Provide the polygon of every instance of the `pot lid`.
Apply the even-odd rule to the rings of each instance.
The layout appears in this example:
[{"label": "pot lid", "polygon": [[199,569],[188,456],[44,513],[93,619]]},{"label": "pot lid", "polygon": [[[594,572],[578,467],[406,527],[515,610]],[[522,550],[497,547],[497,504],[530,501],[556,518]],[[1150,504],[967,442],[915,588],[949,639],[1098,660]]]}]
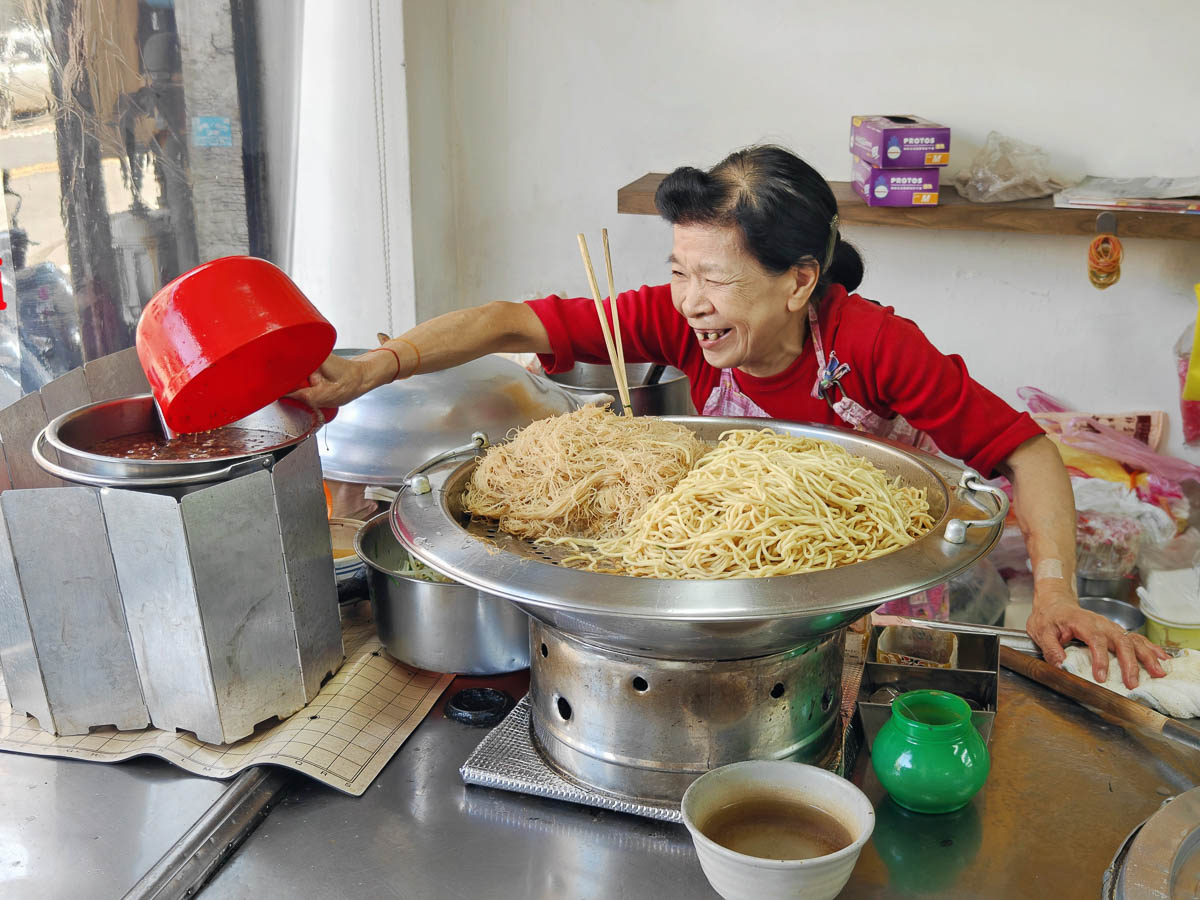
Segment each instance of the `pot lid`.
[{"label": "pot lid", "polygon": [[[498,356],[488,356],[445,370],[383,385],[342,407],[336,419],[325,425],[317,439],[323,473],[327,479],[360,484],[399,486],[409,471],[477,430],[498,438],[537,419],[574,410],[599,395],[581,397]],[[360,350],[337,350],[338,355],[352,356],[364,352]]]}]

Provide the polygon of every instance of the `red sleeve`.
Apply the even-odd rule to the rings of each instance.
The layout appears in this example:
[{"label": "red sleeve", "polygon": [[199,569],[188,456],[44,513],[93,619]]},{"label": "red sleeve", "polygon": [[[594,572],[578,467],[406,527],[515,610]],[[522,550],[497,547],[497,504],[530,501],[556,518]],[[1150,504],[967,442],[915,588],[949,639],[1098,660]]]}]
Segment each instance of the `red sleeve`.
[{"label": "red sleeve", "polygon": [[942,355],[912,321],[890,314],[885,316],[876,339],[873,357],[876,386],[881,404],[903,416],[913,426],[928,433],[943,452],[964,462],[989,478],[998,464],[1024,442],[1044,432],[1027,413],[1019,413],[1000,398],[971,378],[961,357],[957,355]]},{"label": "red sleeve", "polygon": [[[669,284],[617,294],[617,304],[624,355],[627,363],[661,363],[683,368],[682,362],[688,348],[686,323],[672,305]],[[590,299],[550,297],[527,301],[549,334],[551,353],[538,355],[546,371],[552,374],[570,370],[577,361],[596,364],[608,364],[609,360],[594,302]],[[612,320],[607,299],[605,305],[611,328]]]}]

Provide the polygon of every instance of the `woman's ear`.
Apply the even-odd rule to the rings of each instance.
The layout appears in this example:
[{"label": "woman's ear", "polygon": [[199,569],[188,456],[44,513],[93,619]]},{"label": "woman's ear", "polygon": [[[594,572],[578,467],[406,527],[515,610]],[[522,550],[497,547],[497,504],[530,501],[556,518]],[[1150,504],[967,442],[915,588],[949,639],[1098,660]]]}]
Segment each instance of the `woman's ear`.
[{"label": "woman's ear", "polygon": [[819,267],[814,263],[807,263],[792,267],[788,274],[792,280],[790,284],[790,292],[787,305],[789,311],[796,312],[803,310],[808,303],[816,287],[819,275]]}]

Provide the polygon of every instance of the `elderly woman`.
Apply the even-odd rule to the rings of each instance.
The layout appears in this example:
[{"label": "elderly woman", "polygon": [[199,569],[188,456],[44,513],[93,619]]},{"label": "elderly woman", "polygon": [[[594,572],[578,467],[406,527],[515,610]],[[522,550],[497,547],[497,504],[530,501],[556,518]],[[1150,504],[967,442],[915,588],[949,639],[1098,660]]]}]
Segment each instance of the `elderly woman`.
[{"label": "elderly woman", "polygon": [[[1074,590],[1075,512],[1070,483],[1056,449],[1027,414],[1020,414],[971,378],[960,356],[939,353],[914,323],[853,292],[864,274],[860,256],[839,234],[836,202],[830,187],[813,168],[783,148],[762,146],[736,152],[707,172],[689,167],[677,169],[659,186],[655,205],[673,228],[669,283],[620,294],[617,298],[626,361],[671,364],[688,374],[694,405],[706,415],[757,416],[851,428],[943,452],[984,473],[1006,475],[1014,486],[1016,511],[1035,573],[1034,609],[1026,628],[1052,664],[1064,660],[1063,644],[1077,638],[1090,646],[1097,680],[1105,680],[1110,649],[1117,655],[1126,685],[1136,686],[1138,662],[1157,677],[1165,654],[1151,643],[1080,607]],[[592,300],[550,297],[523,303],[496,302],[434,318],[369,353],[350,361],[332,355],[297,396],[315,406],[340,405],[385,382],[450,367],[492,352],[537,352],[548,372],[567,371],[577,362],[607,363],[605,345]]]}]

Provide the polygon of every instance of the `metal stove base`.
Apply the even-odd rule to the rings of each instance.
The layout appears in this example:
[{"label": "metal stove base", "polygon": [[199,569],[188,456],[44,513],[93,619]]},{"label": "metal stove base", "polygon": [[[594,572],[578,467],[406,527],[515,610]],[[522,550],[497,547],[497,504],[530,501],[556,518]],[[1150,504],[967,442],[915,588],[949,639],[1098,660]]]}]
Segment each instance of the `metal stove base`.
[{"label": "metal stove base", "polygon": [[[621,812],[662,821],[680,823],[683,819],[678,805],[631,801],[581,786],[564,778],[547,763],[532,742],[530,719],[531,700],[526,694],[500,724],[487,734],[458,771],[465,783],[504,790]],[[863,667],[847,658],[843,671],[842,692],[842,733],[841,746],[832,769],[842,776],[852,770],[862,736],[853,713]]]}]

